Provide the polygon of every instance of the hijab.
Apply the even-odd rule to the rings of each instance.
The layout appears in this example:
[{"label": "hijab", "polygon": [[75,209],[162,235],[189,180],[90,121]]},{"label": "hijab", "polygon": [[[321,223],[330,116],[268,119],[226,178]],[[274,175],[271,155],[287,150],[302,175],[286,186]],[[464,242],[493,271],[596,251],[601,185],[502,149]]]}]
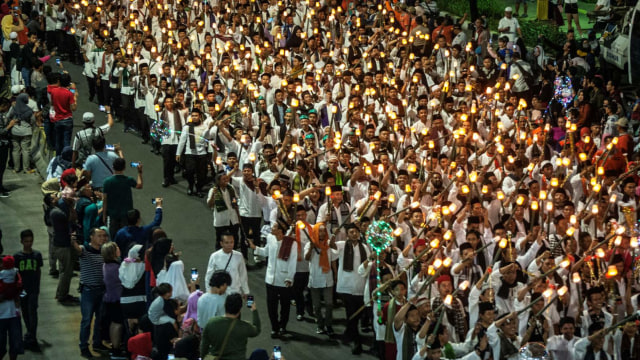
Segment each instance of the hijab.
[{"label": "hijab", "polygon": [[197,304],[199,299],[203,294],[202,290],[197,290],[189,295],[187,302],[187,307],[186,312],[183,319],[183,328],[189,319],[197,319]]},{"label": "hijab", "polygon": [[134,288],[144,273],[145,267],[144,262],[140,261],[140,252],[142,249],[142,245],[138,244],[135,245],[129,250],[128,255],[121,264],[119,270],[119,277],[121,281],[123,286],[128,289]]},{"label": "hijab", "polygon": [[151,265],[153,272],[157,275],[163,269],[165,262],[165,256],[169,253],[172,244],[172,240],[168,238],[161,238],[156,241],[153,246],[151,253]]},{"label": "hijab", "polygon": [[33,114],[33,110],[28,106],[29,97],[26,93],[22,93],[16,98],[16,102],[13,109],[13,116],[21,121],[30,121]]}]

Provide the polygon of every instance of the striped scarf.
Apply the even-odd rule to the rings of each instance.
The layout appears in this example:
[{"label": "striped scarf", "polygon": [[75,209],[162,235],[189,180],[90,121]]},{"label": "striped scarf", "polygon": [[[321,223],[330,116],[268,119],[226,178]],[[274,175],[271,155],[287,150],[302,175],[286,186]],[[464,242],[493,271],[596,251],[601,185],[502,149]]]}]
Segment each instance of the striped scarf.
[{"label": "striped scarf", "polygon": [[[223,195],[221,190],[218,186],[214,186],[213,190],[215,211],[222,212],[228,210],[228,208],[224,200]],[[231,185],[227,184],[225,188],[229,193],[229,198],[231,203],[233,203],[235,198],[236,198],[235,191]]]},{"label": "striped scarf", "polygon": [[[465,339],[466,335],[467,327],[464,310],[457,297],[453,299],[451,304],[451,308],[444,306],[442,311],[445,311],[445,315],[449,323],[455,327],[455,331],[459,339]],[[434,309],[441,305],[443,301],[440,296],[433,299],[432,308]],[[436,317],[441,314],[435,314]]]}]

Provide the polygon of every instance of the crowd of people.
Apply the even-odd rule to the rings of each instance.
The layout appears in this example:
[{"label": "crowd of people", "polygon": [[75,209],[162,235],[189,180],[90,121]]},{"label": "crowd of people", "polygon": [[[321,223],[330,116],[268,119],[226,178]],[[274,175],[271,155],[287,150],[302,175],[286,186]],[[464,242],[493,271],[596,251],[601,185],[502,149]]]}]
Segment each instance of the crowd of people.
[{"label": "crowd of people", "polygon": [[[62,305],[81,305],[80,352],[87,359],[100,352],[140,359],[197,358],[245,359],[249,340],[262,332],[256,301],[267,305],[271,338],[287,337],[292,306],[297,320],[316,319],[316,337],[342,339],[356,356],[367,350],[384,360],[428,359],[513,360],[524,354],[578,360],[640,358],[638,324],[638,201],[640,195],[636,132],[640,126],[640,102],[626,104],[615,80],[603,72],[597,30],[579,40],[570,28],[562,45],[540,37],[538,44],[525,44],[520,23],[509,6],[494,30],[485,17],[455,19],[439,11],[435,0],[401,2],[136,0],[127,3],[48,0],[43,4],[25,1],[19,6],[1,5],[5,74],[11,74],[13,102],[0,98],[0,181],[11,145],[13,169],[32,171],[29,152],[32,129],[43,125],[49,147],[55,151],[42,186],[49,239],[49,275],[59,278],[56,298]],[[124,149],[105,141],[117,121],[162,158],[162,187],[174,186],[182,172],[189,196],[202,197],[212,212],[216,250],[209,259],[202,289],[197,288],[197,273],[188,279],[171,237],[162,229],[163,200],[157,197],[153,222],[143,224],[131,191],[143,188],[143,163],[126,163]],[[20,301],[0,301],[0,331],[9,333],[11,358],[23,351],[15,307],[20,303],[27,330],[23,346],[37,351],[37,294],[34,274],[25,274],[19,284],[26,292]],[[51,55],[81,65],[89,93],[82,94],[61,63],[45,65]],[[83,129],[72,132],[79,98],[95,102],[108,120],[89,112],[82,114]],[[24,232],[22,255],[2,259],[4,272],[19,258],[42,263],[31,247],[33,233]],[[248,271],[265,264],[265,289],[248,289]],[[17,298],[15,287],[1,283],[17,275],[0,273],[0,296]],[[334,330],[335,307],[345,307],[346,327],[341,335]],[[80,299],[69,294],[76,261],[80,269]],[[251,307],[251,322],[239,319],[244,306]],[[138,169],[136,178],[123,174],[129,165]],[[269,353],[258,349],[251,359],[269,358]],[[608,11],[609,0],[598,0],[598,10]],[[604,14],[595,29],[602,28],[608,19]],[[0,183],[0,196],[10,196]]]}]

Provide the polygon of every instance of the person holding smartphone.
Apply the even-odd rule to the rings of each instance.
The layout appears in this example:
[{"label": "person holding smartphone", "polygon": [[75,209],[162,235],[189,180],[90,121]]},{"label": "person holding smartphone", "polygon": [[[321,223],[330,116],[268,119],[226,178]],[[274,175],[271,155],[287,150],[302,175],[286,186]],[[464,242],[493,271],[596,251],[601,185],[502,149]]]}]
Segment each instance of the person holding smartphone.
[{"label": "person holding smartphone", "polygon": [[200,347],[200,354],[204,358],[209,354],[221,359],[232,360],[242,360],[246,359],[246,349],[248,339],[259,335],[261,331],[261,324],[255,301],[251,308],[252,322],[240,320],[240,316],[243,305],[242,295],[235,293],[226,297],[224,306],[225,310],[224,316],[215,317],[208,321],[206,325],[203,329]]},{"label": "person holding smartphone", "polygon": [[82,121],[85,128],[76,133],[72,147],[73,151],[72,162],[72,167],[82,166],[84,163],[93,152],[93,144],[94,140],[100,137],[104,139],[104,135],[110,130],[114,123],[114,120],[109,106],[106,110],[107,118],[107,123],[100,126],[96,127],[95,122],[95,115],[91,112],[84,112]]},{"label": "person holding smartphone", "polygon": [[103,219],[104,223],[109,224],[109,233],[115,235],[119,229],[127,225],[128,221],[128,211],[133,209],[133,201],[131,188],[142,189],[143,185],[143,180],[142,175],[143,167],[141,162],[137,168],[137,179],[124,175],[126,164],[124,158],[118,158],[113,161],[113,167],[114,175],[110,176],[104,181],[103,188]]}]

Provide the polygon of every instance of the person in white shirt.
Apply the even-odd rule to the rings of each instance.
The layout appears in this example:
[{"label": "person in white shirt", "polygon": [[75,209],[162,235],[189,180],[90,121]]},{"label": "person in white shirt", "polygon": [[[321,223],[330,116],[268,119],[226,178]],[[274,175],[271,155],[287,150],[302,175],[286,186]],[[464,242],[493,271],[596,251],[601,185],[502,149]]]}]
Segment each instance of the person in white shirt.
[{"label": "person in white shirt", "polygon": [[[298,253],[298,245],[294,238],[284,235],[286,230],[288,230],[288,226],[279,221],[272,225],[271,233],[267,237],[267,244],[263,247],[258,247],[249,239],[249,246],[260,256],[268,257],[267,269],[265,275],[265,279],[267,294],[267,304],[271,327],[271,337],[275,338],[287,331],[286,327],[289,319],[291,294],[296,269],[296,265]],[[278,314],[278,301],[280,304],[280,314]]]},{"label": "person in white shirt", "polygon": [[581,339],[580,337],[574,336],[575,326],[575,320],[571,317],[564,317],[559,321],[559,326],[561,334],[552,336],[547,339],[547,350],[552,354],[554,359],[560,359],[573,360],[573,350],[577,341]]},{"label": "person in white shirt", "polygon": [[208,292],[202,295],[197,302],[197,323],[200,328],[203,329],[211,318],[219,316],[224,316],[225,312],[224,304],[227,296],[228,287],[233,283],[232,279],[229,273],[223,270],[218,270],[210,278],[207,282]]},{"label": "person in white shirt", "polygon": [[191,115],[185,125],[186,128],[182,131],[176,151],[176,162],[179,162],[183,153],[185,157],[185,176],[188,182],[187,194],[197,196],[203,199],[204,195],[202,190],[206,182],[207,162],[209,157],[209,139],[214,139],[211,135],[211,129],[214,123],[210,121],[207,123],[203,122],[203,115],[199,109],[195,108],[191,111]]},{"label": "person in white shirt", "polygon": [[519,23],[517,19],[513,17],[513,11],[511,7],[505,7],[505,15],[499,22],[498,27],[498,31],[502,34],[506,35],[509,39],[509,41],[515,43],[517,36],[522,37],[522,32]]},{"label": "person in white shirt", "polygon": [[167,95],[164,99],[164,108],[160,114],[159,120],[163,129],[161,141],[162,149],[164,182],[163,180],[162,186],[167,187],[172,184],[176,184],[177,182],[174,177],[174,169],[176,165],[176,156],[179,140],[178,134],[181,132],[184,125],[184,120],[182,112],[175,107],[173,96]]},{"label": "person in white shirt", "polygon": [[640,337],[638,334],[638,324],[634,321],[629,321],[621,328],[620,328],[611,336],[613,340],[613,350],[615,359],[637,359],[640,354],[638,347],[640,344]]},{"label": "person in white shirt", "polygon": [[[331,337],[334,333],[332,326],[333,294],[335,260],[337,260],[337,253],[329,245],[329,235],[325,223],[317,223],[309,231],[312,240],[306,244],[304,251],[305,260],[307,260],[309,265],[309,282],[308,284],[311,295],[314,313],[317,320],[316,334],[320,334],[325,333]],[[324,307],[322,304],[320,300],[324,300]],[[323,306],[325,311],[324,315],[322,311]]]},{"label": "person in white shirt", "polygon": [[[213,211],[213,224],[216,234],[216,249],[219,250],[222,244],[221,240],[224,233],[229,232],[234,238],[236,247],[239,243],[238,233],[239,229],[238,202],[237,193],[235,189],[230,183],[230,176],[223,172],[217,174],[215,185],[209,191],[207,198],[207,204]],[[232,249],[235,247],[232,245]]]},{"label": "person in white shirt", "polygon": [[600,360],[610,360],[613,358],[604,349],[606,335],[605,335],[604,328],[601,323],[594,323],[589,328],[589,336],[581,339],[575,343],[573,355],[573,359],[578,360],[587,360],[591,359]]},{"label": "person in white shirt", "polygon": [[241,220],[242,232],[241,231],[242,238],[240,243],[243,256],[247,259],[247,248],[246,241],[250,238],[255,241],[259,239],[260,235],[260,226],[262,218],[262,205],[266,200],[261,191],[260,185],[264,180],[254,177],[253,163],[245,163],[242,167],[242,177],[231,177],[234,188],[238,190],[239,196],[238,201],[239,209],[238,209]]},{"label": "person in white shirt", "polygon": [[355,224],[350,224],[346,226],[347,230],[347,241],[340,241],[336,243],[333,238],[331,244],[332,248],[337,249],[339,254],[339,264],[337,280],[336,292],[342,296],[346,311],[347,325],[345,332],[345,340],[352,343],[352,354],[357,355],[362,353],[362,348],[358,325],[361,313],[356,315],[356,311],[365,304],[363,299],[365,284],[367,278],[359,275],[357,270],[360,265],[369,258],[371,251],[366,245],[360,242],[360,231]]},{"label": "person in white shirt", "polygon": [[221,249],[211,254],[207,267],[205,281],[207,292],[210,288],[209,281],[216,272],[223,271],[228,272],[232,280],[229,284],[229,293],[239,293],[245,296],[250,293],[245,262],[242,254],[238,251],[234,250],[235,237],[229,232],[223,232],[218,237]]}]

